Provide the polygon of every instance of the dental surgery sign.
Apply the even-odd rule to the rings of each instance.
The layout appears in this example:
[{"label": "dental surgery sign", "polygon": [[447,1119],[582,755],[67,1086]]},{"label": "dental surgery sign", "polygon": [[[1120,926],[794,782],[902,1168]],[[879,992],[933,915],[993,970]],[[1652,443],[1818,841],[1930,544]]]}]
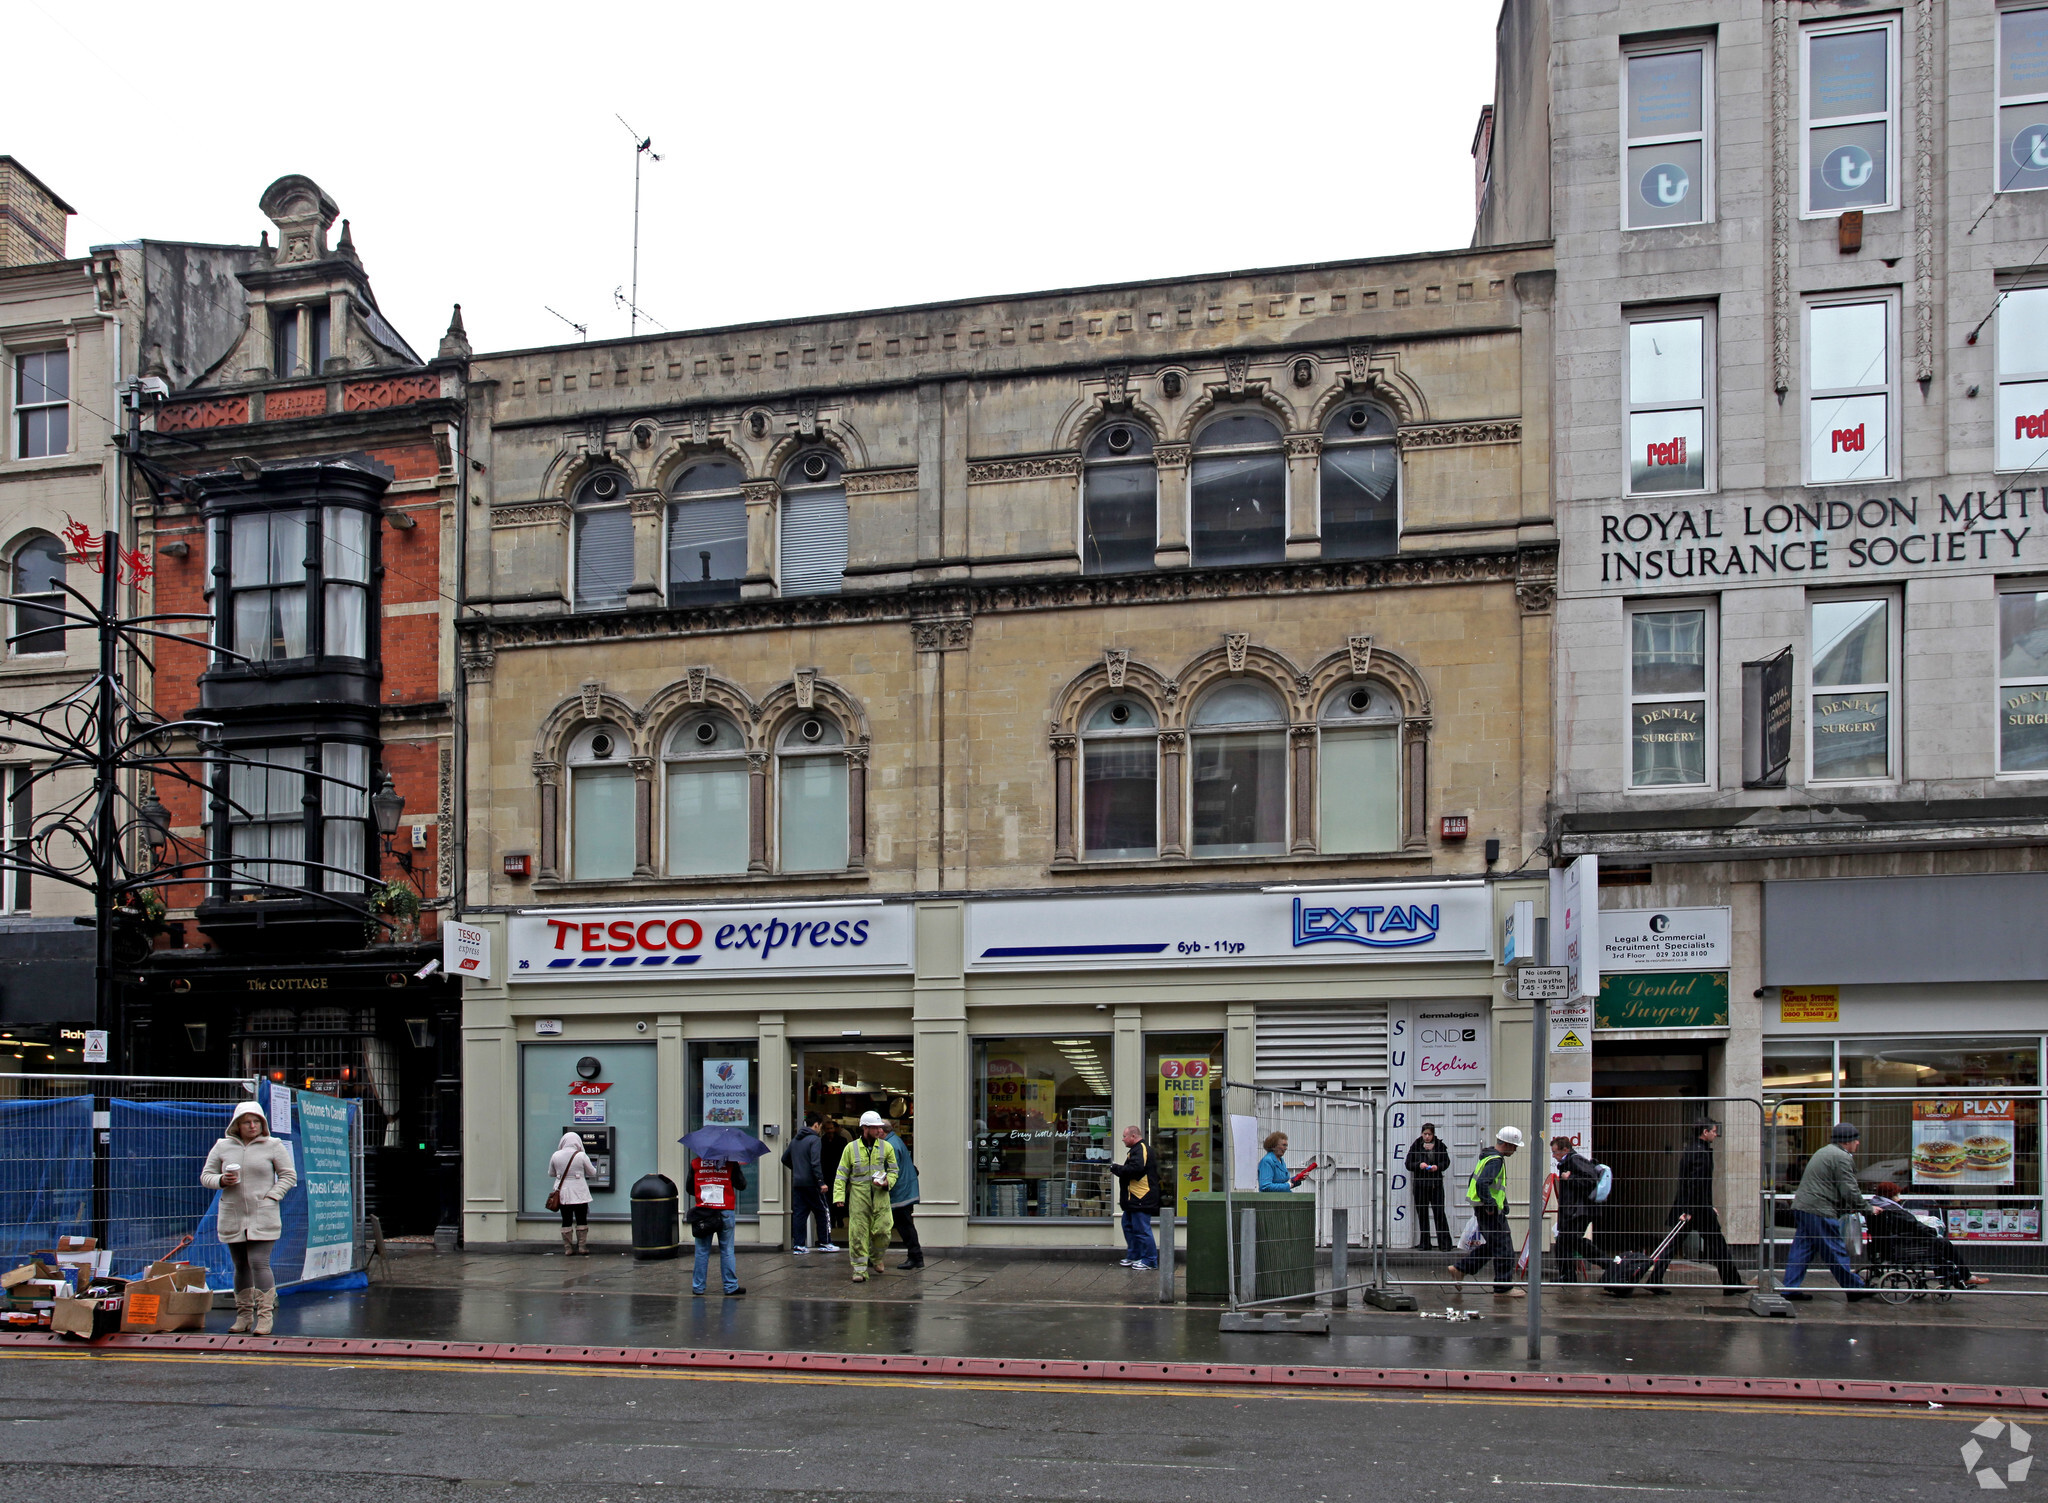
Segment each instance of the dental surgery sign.
[{"label": "dental surgery sign", "polygon": [[1279,889],[1255,892],[969,901],[967,908],[967,963],[970,970],[1115,969],[1287,963],[1338,965],[1445,960],[1485,960],[1491,956],[1491,900],[1483,883],[1449,883],[1424,886]]},{"label": "dental surgery sign", "polygon": [[510,981],[668,980],[684,983],[705,975],[722,979],[767,973],[837,975],[908,970],[912,914],[908,906],[858,902],[838,904],[771,903],[759,905],[674,908],[553,909],[512,915],[508,923]]}]

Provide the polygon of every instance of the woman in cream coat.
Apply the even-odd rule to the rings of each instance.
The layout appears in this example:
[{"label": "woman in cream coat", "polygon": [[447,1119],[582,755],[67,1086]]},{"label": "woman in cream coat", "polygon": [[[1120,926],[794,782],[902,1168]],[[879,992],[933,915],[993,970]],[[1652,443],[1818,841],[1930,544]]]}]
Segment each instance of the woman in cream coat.
[{"label": "woman in cream coat", "polygon": [[271,1332],[276,1300],[271,1253],[282,1232],[280,1202],[296,1183],[291,1149],[270,1133],[266,1116],[255,1102],[245,1102],[234,1111],[225,1136],[211,1150],[200,1178],[204,1187],[218,1191],[217,1233],[232,1255],[237,1315],[230,1331],[267,1335]]}]

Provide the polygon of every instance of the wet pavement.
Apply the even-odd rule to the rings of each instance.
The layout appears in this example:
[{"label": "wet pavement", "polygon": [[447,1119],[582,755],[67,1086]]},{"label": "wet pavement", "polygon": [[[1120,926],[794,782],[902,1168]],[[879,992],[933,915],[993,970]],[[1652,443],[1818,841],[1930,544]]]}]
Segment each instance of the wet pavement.
[{"label": "wet pavement", "polygon": [[[368,1290],[287,1300],[279,1310],[276,1333],[601,1346],[877,1352],[948,1356],[1508,1369],[1525,1367],[1524,1303],[1467,1292],[1463,1304],[1482,1318],[1457,1322],[1389,1312],[1335,1311],[1329,1336],[1222,1334],[1215,1306],[1152,1304],[1157,1277],[1037,1262],[1009,1264],[933,1258],[929,1268],[855,1287],[836,1260],[830,1267],[773,1253],[742,1256],[745,1297],[690,1296],[687,1262],[637,1264],[618,1254],[571,1260],[520,1254],[427,1254],[394,1256]],[[1622,1302],[1585,1290],[1546,1290],[1544,1367],[1549,1370],[2023,1384],[2041,1381],[2045,1300],[1986,1299],[1889,1307],[1872,1302],[1851,1307],[1823,1292],[1792,1320],[1748,1315],[1745,1300],[1703,1300],[1700,1291]],[[1018,1291],[1051,1282],[1073,1299],[1023,1298]],[[1450,1293],[1421,1291],[1440,1314]]]}]

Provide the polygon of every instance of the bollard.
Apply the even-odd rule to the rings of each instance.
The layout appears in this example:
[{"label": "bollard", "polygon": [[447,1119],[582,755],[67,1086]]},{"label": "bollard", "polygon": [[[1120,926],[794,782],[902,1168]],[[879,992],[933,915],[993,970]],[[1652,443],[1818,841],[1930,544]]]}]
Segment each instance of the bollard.
[{"label": "bollard", "polygon": [[1159,1281],[1158,1302],[1164,1304],[1175,1303],[1175,1241],[1177,1205],[1163,1207],[1156,1241],[1159,1258]]},{"label": "bollard", "polygon": [[1241,1266],[1239,1300],[1241,1304],[1257,1301],[1257,1264],[1256,1245],[1257,1231],[1256,1212],[1248,1207],[1242,1212],[1240,1240]]},{"label": "bollard", "polygon": [[1349,1308],[1351,1301],[1348,1287],[1348,1209],[1336,1208],[1331,1211],[1332,1241],[1331,1259],[1333,1303],[1340,1308]]}]

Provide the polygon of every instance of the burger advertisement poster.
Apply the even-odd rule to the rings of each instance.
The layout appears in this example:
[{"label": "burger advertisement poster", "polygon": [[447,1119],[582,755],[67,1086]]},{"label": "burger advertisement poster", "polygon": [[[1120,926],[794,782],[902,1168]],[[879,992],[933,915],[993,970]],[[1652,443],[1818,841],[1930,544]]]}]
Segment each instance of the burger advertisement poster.
[{"label": "burger advertisement poster", "polygon": [[2014,1177],[2015,1112],[2013,1100],[1948,1100],[1914,1100],[1911,1149],[1912,1181],[1915,1186],[2013,1186]]}]

